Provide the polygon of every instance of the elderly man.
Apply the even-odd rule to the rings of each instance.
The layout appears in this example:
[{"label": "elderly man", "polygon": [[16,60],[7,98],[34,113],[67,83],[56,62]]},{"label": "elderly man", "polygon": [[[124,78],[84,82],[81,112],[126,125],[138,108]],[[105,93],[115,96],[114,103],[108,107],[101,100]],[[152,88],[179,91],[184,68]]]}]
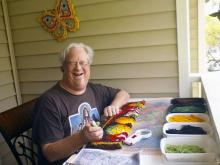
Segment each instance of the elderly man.
[{"label": "elderly man", "polygon": [[94,121],[100,121],[100,115],[109,116],[115,115],[119,112],[119,108],[129,100],[129,95],[126,91],[109,87],[99,84],[89,83],[90,72],[90,68],[93,58],[93,52],[91,48],[81,43],[72,43],[66,48],[61,56],[61,60],[62,64],[61,69],[63,75],[62,79],[40,97],[35,107],[34,116],[35,118],[33,128],[33,138],[38,145],[40,150],[40,164],[62,164],[66,159],[68,157],[89,142],[95,141],[101,139],[103,135],[103,130],[100,126],[93,127]]}]

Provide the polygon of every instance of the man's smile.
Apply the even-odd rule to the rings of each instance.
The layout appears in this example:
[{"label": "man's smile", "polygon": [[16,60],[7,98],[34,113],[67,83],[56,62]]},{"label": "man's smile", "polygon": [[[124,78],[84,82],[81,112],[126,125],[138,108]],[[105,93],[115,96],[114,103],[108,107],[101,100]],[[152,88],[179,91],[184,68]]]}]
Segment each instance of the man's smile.
[{"label": "man's smile", "polygon": [[80,78],[85,74],[81,72],[82,73],[73,73],[74,77],[76,78]]}]

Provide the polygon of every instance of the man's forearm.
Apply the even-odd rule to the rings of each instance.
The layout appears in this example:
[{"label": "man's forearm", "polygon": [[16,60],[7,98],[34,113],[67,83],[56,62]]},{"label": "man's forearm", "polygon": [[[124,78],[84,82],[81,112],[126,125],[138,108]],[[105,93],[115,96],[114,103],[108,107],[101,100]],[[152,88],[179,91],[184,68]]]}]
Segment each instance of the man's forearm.
[{"label": "man's forearm", "polygon": [[120,90],[116,95],[113,101],[112,101],[111,105],[118,106],[120,109],[120,107],[128,102],[130,97],[128,93],[124,90]]},{"label": "man's forearm", "polygon": [[85,143],[86,145],[86,141],[84,138],[81,134],[82,133],[77,133],[55,142],[42,145],[41,147],[44,155],[49,162],[53,162],[57,160],[59,160],[65,158],[69,156],[74,152],[81,148]]}]

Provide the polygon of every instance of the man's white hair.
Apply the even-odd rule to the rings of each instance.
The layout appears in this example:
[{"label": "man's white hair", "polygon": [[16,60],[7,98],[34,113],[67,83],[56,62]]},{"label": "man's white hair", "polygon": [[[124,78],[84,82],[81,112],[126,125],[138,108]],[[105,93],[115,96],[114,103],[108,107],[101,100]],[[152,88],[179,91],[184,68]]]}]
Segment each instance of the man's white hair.
[{"label": "man's white hair", "polygon": [[90,64],[92,64],[93,60],[93,58],[94,54],[92,48],[82,43],[72,43],[68,45],[61,54],[60,60],[63,67],[64,63],[65,65],[67,55],[70,53],[71,49],[78,48],[83,48],[87,54],[88,58],[89,65]]}]

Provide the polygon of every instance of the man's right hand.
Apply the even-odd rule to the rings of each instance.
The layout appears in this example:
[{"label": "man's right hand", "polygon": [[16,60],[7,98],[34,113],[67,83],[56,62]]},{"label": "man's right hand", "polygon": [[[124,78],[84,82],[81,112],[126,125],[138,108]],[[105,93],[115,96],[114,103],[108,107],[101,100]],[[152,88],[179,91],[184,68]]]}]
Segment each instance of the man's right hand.
[{"label": "man's right hand", "polygon": [[103,135],[103,129],[101,127],[97,126],[92,126],[92,124],[91,123],[87,123],[84,127],[82,131],[82,134],[80,134],[84,137],[81,137],[85,140],[86,144],[87,142],[91,142],[96,141],[102,139]]}]

